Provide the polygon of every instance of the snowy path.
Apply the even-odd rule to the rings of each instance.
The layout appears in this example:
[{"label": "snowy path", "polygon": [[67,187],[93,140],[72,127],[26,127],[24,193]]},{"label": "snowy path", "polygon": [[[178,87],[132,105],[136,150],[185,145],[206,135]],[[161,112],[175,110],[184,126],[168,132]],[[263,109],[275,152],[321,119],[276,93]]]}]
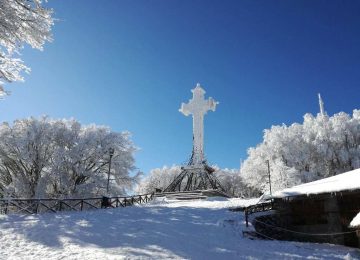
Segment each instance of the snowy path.
[{"label": "snowy path", "polygon": [[294,259],[355,259],[360,258],[360,250],[334,245],[271,241],[254,241],[242,237],[241,230],[245,228],[243,221],[243,213],[229,211],[224,207],[244,203],[239,200],[234,199],[229,201],[203,201],[187,202],[155,203],[144,206],[82,212],[54,214],[47,214],[32,216],[0,216],[0,259]]}]

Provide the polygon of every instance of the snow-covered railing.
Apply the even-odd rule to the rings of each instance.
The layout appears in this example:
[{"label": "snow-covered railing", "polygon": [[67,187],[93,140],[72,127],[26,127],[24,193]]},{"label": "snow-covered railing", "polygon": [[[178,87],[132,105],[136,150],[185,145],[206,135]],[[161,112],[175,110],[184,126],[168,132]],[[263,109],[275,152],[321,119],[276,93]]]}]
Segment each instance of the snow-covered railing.
[{"label": "snow-covered railing", "polygon": [[270,201],[261,203],[253,205],[250,206],[245,208],[245,213],[246,227],[248,227],[248,221],[249,215],[250,215],[254,213],[268,211],[273,209],[273,202],[272,200]]},{"label": "snow-covered railing", "polygon": [[80,198],[62,199],[18,199],[14,198],[4,199],[0,199],[0,214],[33,214],[50,212],[71,211],[80,211],[93,209],[122,207],[131,206],[135,204],[139,204],[146,203],[154,198],[154,193],[124,197],[123,196],[109,197]]}]

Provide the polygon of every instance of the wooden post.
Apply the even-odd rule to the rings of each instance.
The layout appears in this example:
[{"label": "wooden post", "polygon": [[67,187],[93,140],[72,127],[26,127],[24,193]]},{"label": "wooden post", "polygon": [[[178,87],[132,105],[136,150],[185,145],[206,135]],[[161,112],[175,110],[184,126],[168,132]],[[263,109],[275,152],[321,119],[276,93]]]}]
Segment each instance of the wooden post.
[{"label": "wooden post", "polygon": [[246,223],[246,227],[248,227],[248,213],[246,209],[245,210],[245,217]]},{"label": "wooden post", "polygon": [[4,213],[7,214],[8,210],[8,202],[5,202],[5,208]]},{"label": "wooden post", "polygon": [[36,203],[35,213],[38,214],[39,202],[39,200],[37,200]]}]

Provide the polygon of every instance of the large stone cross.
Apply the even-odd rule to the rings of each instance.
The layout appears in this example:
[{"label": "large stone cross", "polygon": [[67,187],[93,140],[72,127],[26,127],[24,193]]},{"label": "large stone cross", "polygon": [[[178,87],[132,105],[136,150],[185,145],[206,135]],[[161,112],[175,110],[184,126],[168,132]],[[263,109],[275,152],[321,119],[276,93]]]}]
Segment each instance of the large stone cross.
[{"label": "large stone cross", "polygon": [[204,159],[204,146],[203,142],[204,130],[203,119],[204,121],[204,115],[210,110],[215,111],[217,103],[214,99],[210,97],[209,99],[205,100],[204,97],[205,91],[201,87],[199,83],[198,83],[195,88],[191,90],[193,94],[193,97],[187,104],[183,103],[181,105],[180,112],[187,116],[191,114],[193,118],[193,149],[192,160],[191,165],[199,165],[203,163]]}]

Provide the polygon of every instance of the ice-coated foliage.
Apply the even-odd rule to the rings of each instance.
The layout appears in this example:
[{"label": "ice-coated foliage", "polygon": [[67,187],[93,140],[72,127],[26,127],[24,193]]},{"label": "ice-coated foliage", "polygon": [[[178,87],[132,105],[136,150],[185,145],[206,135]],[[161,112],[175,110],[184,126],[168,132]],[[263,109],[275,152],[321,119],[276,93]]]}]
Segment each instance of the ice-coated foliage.
[{"label": "ice-coated foliage", "polygon": [[151,170],[149,174],[145,177],[142,178],[137,186],[136,191],[139,193],[144,193],[153,192],[156,190],[154,189],[159,189],[163,190],[175,179],[177,175],[179,175],[181,171],[181,167],[176,165],[170,166],[172,167],[165,166],[161,168],[156,168]]},{"label": "ice-coated foliage", "polygon": [[[146,193],[155,191],[155,189],[159,189],[163,190],[179,175],[181,171],[181,166],[174,165],[170,167],[165,166],[161,168],[157,168],[150,171],[150,172],[147,176],[142,178],[137,188],[137,193]],[[253,190],[246,186],[239,174],[239,170],[233,169],[221,169],[217,166],[212,166],[215,170],[214,174],[219,180],[222,186],[226,191],[230,195],[236,197],[249,197],[254,195]]]},{"label": "ice-coated foliage", "polygon": [[247,186],[245,182],[240,174],[238,169],[222,169],[216,166],[212,167],[216,169],[215,173],[222,186],[225,190],[227,194],[233,197],[255,197],[258,195],[256,191],[251,188],[252,187]]},{"label": "ice-coated foliage", "polygon": [[241,175],[249,186],[257,189],[261,192],[269,192],[268,170],[266,160],[269,160],[271,172],[271,182],[273,191],[279,190],[291,186],[316,180],[359,168],[360,166],[360,110],[354,110],[352,116],[345,113],[341,112],[330,117],[325,114],[319,114],[315,117],[310,114],[305,114],[303,124],[298,124],[274,126],[264,131],[264,141],[256,147],[248,149],[248,157],[241,170]]},{"label": "ice-coated foliage", "polygon": [[48,197],[54,198],[63,197],[79,197],[105,195],[110,158],[109,149],[114,149],[111,166],[111,177],[109,193],[114,195],[124,194],[134,183],[139,175],[131,176],[131,172],[135,170],[133,154],[136,149],[132,143],[128,132],[119,133],[111,132],[108,127],[92,125],[84,126],[74,119],[53,120],[45,117],[39,119],[33,118],[17,120],[11,125],[4,123],[0,125],[0,196],[7,197],[23,197],[27,198]]},{"label": "ice-coated foliage", "polygon": [[[19,52],[24,46],[26,44],[36,49],[42,50],[45,42],[52,40],[51,29],[54,22],[52,16],[53,10],[42,7],[43,1],[41,0],[0,0],[0,80],[3,80],[7,82],[22,81],[21,71],[29,72],[30,70],[19,57]],[[0,96],[6,95],[7,92],[0,88]]]}]

